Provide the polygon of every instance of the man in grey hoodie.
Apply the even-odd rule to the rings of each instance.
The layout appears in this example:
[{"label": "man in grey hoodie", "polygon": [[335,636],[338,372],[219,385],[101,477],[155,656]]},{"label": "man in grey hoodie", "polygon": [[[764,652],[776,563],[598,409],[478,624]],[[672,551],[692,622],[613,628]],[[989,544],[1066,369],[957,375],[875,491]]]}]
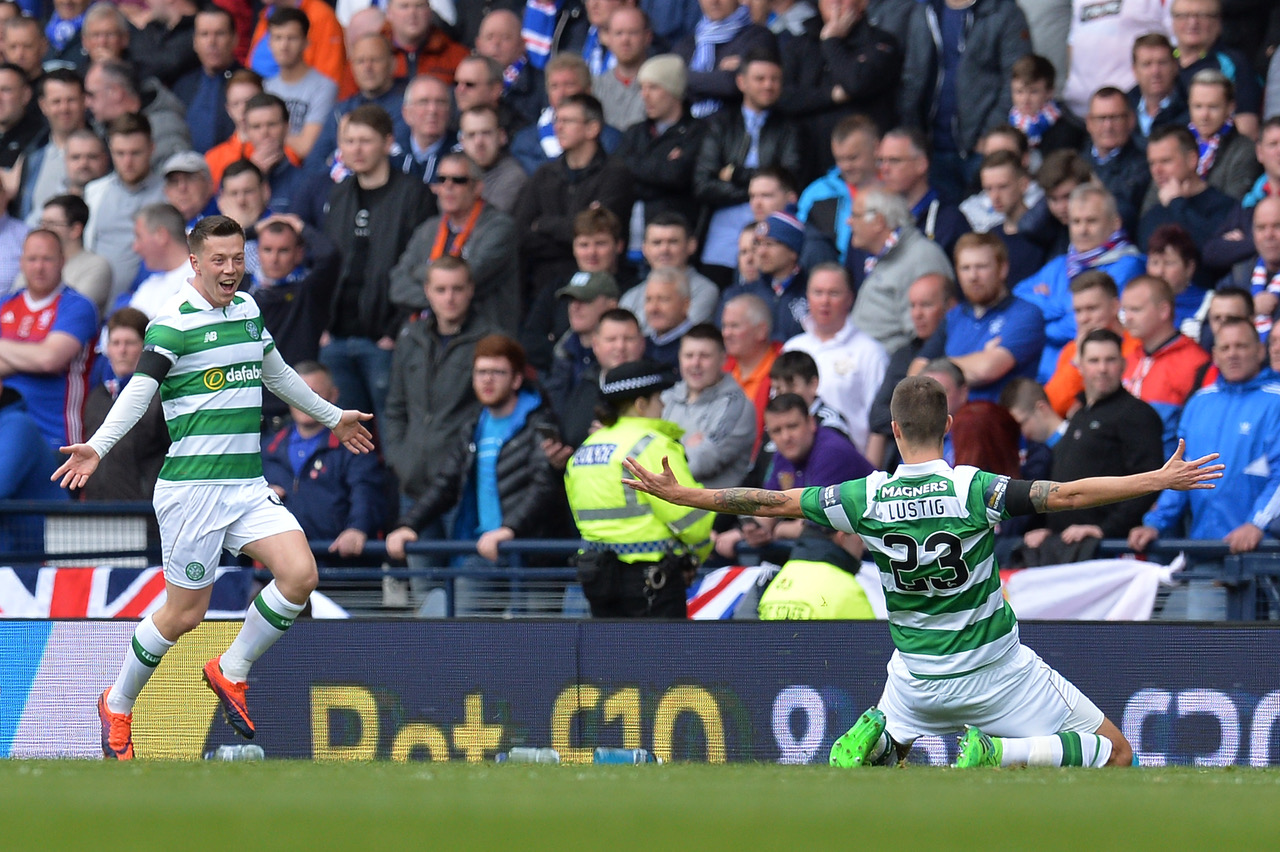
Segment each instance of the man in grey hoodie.
[{"label": "man in grey hoodie", "polygon": [[733,487],[742,483],[749,467],[756,438],[756,416],[754,407],[730,374],[723,372],[726,356],[722,335],[713,325],[704,323],[691,328],[680,341],[679,358],[681,381],[663,393],[663,418],[685,429],[681,441],[685,448],[691,472],[706,487]]}]

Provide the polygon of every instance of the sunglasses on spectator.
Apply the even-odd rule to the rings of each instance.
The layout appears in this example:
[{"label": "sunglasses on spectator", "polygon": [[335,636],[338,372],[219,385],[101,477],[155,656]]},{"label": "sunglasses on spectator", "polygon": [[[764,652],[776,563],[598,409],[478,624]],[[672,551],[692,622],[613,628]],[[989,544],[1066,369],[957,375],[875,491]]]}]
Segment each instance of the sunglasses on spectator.
[{"label": "sunglasses on spectator", "polygon": [[444,175],[437,175],[436,180],[440,184],[467,185],[473,180],[468,176]]}]

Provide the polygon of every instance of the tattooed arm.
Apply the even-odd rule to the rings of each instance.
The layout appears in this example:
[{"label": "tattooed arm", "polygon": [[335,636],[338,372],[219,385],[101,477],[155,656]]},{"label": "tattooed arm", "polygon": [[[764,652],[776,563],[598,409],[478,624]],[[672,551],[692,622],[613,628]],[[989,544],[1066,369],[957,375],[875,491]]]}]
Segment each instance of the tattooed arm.
[{"label": "tattooed arm", "polygon": [[728,488],[702,492],[710,497],[713,510],[722,513],[768,517],[802,518],[803,514],[800,504],[801,489],[793,489],[786,491],[777,491],[749,488]]},{"label": "tattooed arm", "polygon": [[802,488],[783,491],[747,488],[707,489],[684,486],[677,481],[665,457],[662,473],[648,471],[634,459],[624,460],[624,466],[636,478],[623,480],[625,485],[675,504],[722,513],[768,517],[803,518],[800,502]]},{"label": "tattooed arm", "polygon": [[1168,489],[1184,491],[1213,488],[1212,480],[1221,478],[1222,464],[1211,464],[1219,455],[1215,453],[1190,461],[1183,460],[1184,444],[1180,441],[1177,449],[1161,469],[1144,473],[1120,477],[1093,477],[1070,482],[1034,481],[1030,487],[1029,499],[1038,512],[1051,512],[1087,508],[1125,500]]}]

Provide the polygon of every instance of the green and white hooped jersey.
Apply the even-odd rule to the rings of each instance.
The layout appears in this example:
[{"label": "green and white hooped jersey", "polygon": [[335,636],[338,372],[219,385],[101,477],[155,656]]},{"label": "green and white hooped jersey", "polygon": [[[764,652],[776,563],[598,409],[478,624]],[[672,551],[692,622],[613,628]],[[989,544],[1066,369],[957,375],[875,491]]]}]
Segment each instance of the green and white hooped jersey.
[{"label": "green and white hooped jersey", "polygon": [[172,443],[158,478],[163,481],[222,483],[239,483],[263,477],[260,446],[263,356],[274,348],[274,342],[263,324],[260,309],[247,293],[237,293],[227,308],[214,308],[188,283],[157,315],[147,327],[143,348],[165,356],[173,365],[160,384],[162,408]]},{"label": "green and white hooped jersey", "polygon": [[954,468],[939,460],[899,467],[893,477],[883,472],[835,486],[805,488],[801,502],[805,517],[817,524],[860,535],[880,572],[893,642],[908,670],[920,678],[954,678],[995,662],[1019,644],[1015,614],[1004,598],[994,555],[994,525],[1009,517],[1005,501],[1009,478],[965,466]]}]

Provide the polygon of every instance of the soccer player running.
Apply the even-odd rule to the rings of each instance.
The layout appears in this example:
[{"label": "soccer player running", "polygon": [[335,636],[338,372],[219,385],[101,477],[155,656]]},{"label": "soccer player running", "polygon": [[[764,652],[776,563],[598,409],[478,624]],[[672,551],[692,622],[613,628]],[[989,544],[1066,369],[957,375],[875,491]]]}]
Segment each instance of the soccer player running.
[{"label": "soccer player running", "polygon": [[830,763],[839,766],[860,766],[904,760],[914,740],[923,735],[942,735],[963,728],[958,767],[1028,765],[1128,766],[1133,761],[1133,750],[1119,729],[1078,689],[1019,642],[1017,620],[1003,596],[993,552],[995,524],[1012,516],[1091,507],[1160,491],[1211,488],[1223,469],[1216,453],[1185,462],[1182,443],[1160,470],[1123,477],[1094,477],[1073,482],[1019,481],[964,466],[953,468],[942,460],[942,440],[951,425],[944,388],[934,379],[918,375],[898,383],[891,400],[892,430],[903,460],[893,476],[881,472],[839,485],[775,491],[743,488],[708,490],[681,486],[666,468],[658,475],[629,459],[624,463],[633,476],[626,484],[678,505],[736,514],[799,518],[860,536],[880,569],[894,648],[882,697],[831,748]]},{"label": "soccer player running", "polygon": [[97,432],[87,442],[61,448],[69,457],[51,477],[66,487],[81,488],[110,449],[143,415],[158,388],[172,443],[159,476],[153,500],[161,535],[166,601],[139,624],[116,681],[98,700],[104,758],[122,760],[133,759],[132,710],[135,700],[167,650],[204,619],[222,549],[263,562],[275,577],[250,605],[243,627],[227,651],[204,665],[203,679],[218,697],[228,723],[246,739],[255,736],[245,697],[249,667],[279,638],[301,612],[317,582],[317,566],[299,524],[268,487],[263,477],[260,448],[262,386],[324,424],[355,454],[373,450],[371,435],[361,422],[372,419],[372,414],[341,410],[318,396],[282,359],[251,295],[237,291],[244,274],[244,233],[237,221],[221,215],[202,219],[188,235],[194,276],[147,327],[138,368]]}]

